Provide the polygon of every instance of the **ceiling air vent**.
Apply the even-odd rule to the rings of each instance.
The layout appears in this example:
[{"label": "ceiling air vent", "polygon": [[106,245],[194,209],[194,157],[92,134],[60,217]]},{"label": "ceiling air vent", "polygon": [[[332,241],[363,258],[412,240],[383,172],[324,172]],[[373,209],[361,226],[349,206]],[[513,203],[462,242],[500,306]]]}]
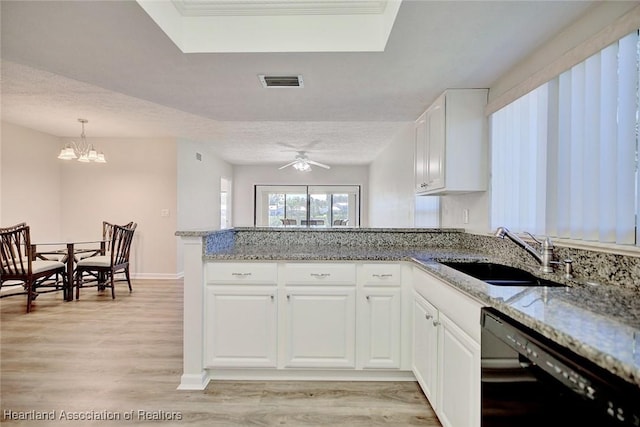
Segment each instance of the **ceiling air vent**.
[{"label": "ceiling air vent", "polygon": [[275,88],[298,87],[304,87],[303,82],[302,75],[286,76],[274,76],[260,75],[258,76],[263,87],[268,88]]}]

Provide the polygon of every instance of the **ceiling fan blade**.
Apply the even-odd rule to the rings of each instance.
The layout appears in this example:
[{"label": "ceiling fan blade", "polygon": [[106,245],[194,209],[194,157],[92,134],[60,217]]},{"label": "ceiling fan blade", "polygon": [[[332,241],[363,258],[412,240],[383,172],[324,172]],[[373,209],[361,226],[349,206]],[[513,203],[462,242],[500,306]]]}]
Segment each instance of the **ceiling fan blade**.
[{"label": "ceiling fan blade", "polygon": [[297,161],[299,160],[294,160],[296,161],[293,161],[278,168],[280,170],[293,165],[299,162]]},{"label": "ceiling fan blade", "polygon": [[325,164],[320,163],[312,160],[307,160],[307,163],[317,166],[327,169],[330,169],[330,166]]}]

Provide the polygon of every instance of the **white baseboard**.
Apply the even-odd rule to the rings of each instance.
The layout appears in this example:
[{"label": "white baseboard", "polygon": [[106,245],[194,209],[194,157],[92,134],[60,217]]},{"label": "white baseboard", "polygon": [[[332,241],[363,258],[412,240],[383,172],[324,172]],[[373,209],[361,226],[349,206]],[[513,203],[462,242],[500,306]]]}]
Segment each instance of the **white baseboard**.
[{"label": "white baseboard", "polygon": [[174,274],[168,273],[132,273],[130,278],[135,279],[143,280],[147,279],[160,280],[175,280],[183,278],[183,273]]},{"label": "white baseboard", "polygon": [[178,390],[204,390],[209,382],[209,377],[206,371],[203,371],[199,374],[183,374],[181,377],[181,382],[177,389]]},{"label": "white baseboard", "polygon": [[266,381],[289,380],[324,381],[417,381],[414,375],[411,371],[389,370],[331,370],[277,369],[217,368],[208,370],[208,378],[211,380],[257,380]]}]

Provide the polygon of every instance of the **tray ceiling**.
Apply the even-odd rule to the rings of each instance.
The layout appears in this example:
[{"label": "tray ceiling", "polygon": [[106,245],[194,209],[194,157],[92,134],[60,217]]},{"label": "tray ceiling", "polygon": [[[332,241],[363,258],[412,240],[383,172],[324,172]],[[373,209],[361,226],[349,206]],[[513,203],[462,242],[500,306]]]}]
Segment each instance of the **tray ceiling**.
[{"label": "tray ceiling", "polygon": [[402,0],[350,1],[257,0],[249,1],[189,0],[136,0],[143,9],[177,46],[183,53],[262,52],[378,52],[384,50]]}]

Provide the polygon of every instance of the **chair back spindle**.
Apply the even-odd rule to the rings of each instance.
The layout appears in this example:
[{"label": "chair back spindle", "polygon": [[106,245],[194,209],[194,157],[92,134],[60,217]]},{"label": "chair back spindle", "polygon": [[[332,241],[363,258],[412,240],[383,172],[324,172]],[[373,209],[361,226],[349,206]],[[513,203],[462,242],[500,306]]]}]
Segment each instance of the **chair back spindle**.
[{"label": "chair back spindle", "polygon": [[114,267],[129,262],[130,249],[132,242],[135,228],[125,226],[125,227],[114,225],[113,229],[113,233],[111,241],[111,245],[112,249],[111,254],[111,262]]},{"label": "chair back spindle", "polygon": [[32,274],[31,261],[28,250],[31,246],[30,241],[30,228],[25,223],[21,223],[14,226],[4,228],[0,228],[0,274],[6,278],[26,274]]},{"label": "chair back spindle", "polygon": [[130,293],[132,289],[129,270],[129,258],[134,232],[138,224],[131,222],[124,226],[109,223],[105,221],[103,224],[103,236],[110,238],[105,242],[109,252],[103,255],[85,258],[78,262],[75,271],[76,299],[79,299],[80,289],[87,286],[97,286],[99,290],[109,287],[111,290],[112,298],[115,298],[115,289],[114,282],[122,280],[113,278],[118,273],[124,273],[127,282]]},{"label": "chair back spindle", "polygon": [[[105,242],[106,246],[106,252],[111,252],[111,243],[114,231],[115,223],[111,223],[103,220],[103,226],[102,237]],[[138,225],[132,221],[123,226],[131,229],[132,226],[134,228]]]},{"label": "chair back spindle", "polygon": [[[5,282],[15,282],[11,286],[22,283],[24,292],[8,294],[0,297],[27,294],[27,313],[31,308],[31,303],[44,288],[50,288],[56,291],[68,289],[65,272],[66,266],[62,263],[57,261],[43,260],[36,260],[35,245],[31,245],[30,234],[30,227],[24,222],[10,227],[0,228],[0,289]],[[62,285],[59,280],[60,275],[62,279]]]}]

